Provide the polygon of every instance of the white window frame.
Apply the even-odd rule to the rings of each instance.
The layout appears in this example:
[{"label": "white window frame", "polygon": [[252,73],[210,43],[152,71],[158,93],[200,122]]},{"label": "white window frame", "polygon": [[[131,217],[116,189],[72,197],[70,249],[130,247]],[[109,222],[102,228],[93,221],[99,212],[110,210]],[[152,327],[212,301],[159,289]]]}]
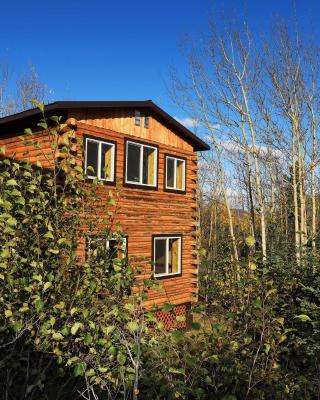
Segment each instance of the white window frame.
[{"label": "white window frame", "polygon": [[[114,181],[115,171],[115,143],[107,141],[108,140],[101,140],[87,137],[86,139],[85,154],[85,173],[88,179],[97,179],[109,182],[113,182]],[[111,179],[101,178],[101,148],[103,144],[106,144],[111,146],[112,150],[112,154],[111,173]],[[90,172],[87,171],[88,166],[87,163],[87,154],[88,142],[91,142],[89,141],[93,142],[98,143],[99,147],[98,148],[98,167],[97,176],[90,175]]]},{"label": "white window frame", "polygon": [[[101,240],[102,244],[104,240],[105,240],[105,245],[107,250],[109,250],[110,246],[110,242],[111,240],[122,241],[123,251],[123,255],[122,259],[123,259],[127,258],[128,254],[128,249],[127,245],[128,241],[128,237],[126,236],[121,237],[123,238],[112,237],[108,239],[105,239],[103,237],[95,236],[96,241],[97,240]],[[88,237],[88,251],[90,255],[90,249],[91,237]]]},{"label": "white window frame", "polygon": [[[186,160],[182,158],[166,155],[166,171],[165,184],[165,188],[168,190],[172,190],[184,192],[186,189]],[[183,163],[183,188],[181,189],[177,188],[176,175],[177,167],[177,163],[178,161],[182,161]],[[167,185],[168,179],[168,159],[170,159],[174,160],[174,187],[171,187]]]},{"label": "white window frame", "polygon": [[[175,276],[181,274],[182,252],[182,236],[169,235],[167,236],[154,236],[153,239],[153,273],[154,277],[166,277]],[[155,269],[156,244],[157,239],[158,240],[166,240],[166,273],[156,274]],[[178,272],[170,273],[168,272],[169,268],[169,240],[172,239],[178,239],[179,241],[178,250],[179,248],[178,261]]]},{"label": "white window frame", "polygon": [[[154,146],[150,145],[143,144],[138,142],[127,140],[126,143],[126,158],[125,163],[126,161],[125,178],[125,183],[132,185],[144,186],[149,187],[157,187],[158,161],[158,148]],[[128,148],[129,144],[137,145],[141,147],[143,151],[140,151],[139,178],[139,182],[129,181],[127,177],[128,173]],[[151,148],[156,151],[156,155],[154,158],[154,183],[152,184],[146,184],[142,182],[143,178],[143,156],[144,148]]]}]

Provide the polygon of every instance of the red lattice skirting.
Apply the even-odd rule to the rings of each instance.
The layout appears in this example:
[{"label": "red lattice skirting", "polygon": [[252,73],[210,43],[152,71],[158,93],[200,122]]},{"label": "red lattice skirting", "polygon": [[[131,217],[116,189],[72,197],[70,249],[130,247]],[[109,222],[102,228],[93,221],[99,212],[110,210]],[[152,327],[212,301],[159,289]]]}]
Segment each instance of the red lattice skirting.
[{"label": "red lattice skirting", "polygon": [[[155,315],[158,321],[163,323],[164,327],[167,329],[185,329],[188,327],[189,323],[189,317],[190,303],[184,303],[186,304],[176,305],[172,311],[168,312],[164,312],[163,310],[159,310],[155,312]],[[179,321],[179,317],[177,322],[176,316],[181,316],[185,317],[185,321]]]}]

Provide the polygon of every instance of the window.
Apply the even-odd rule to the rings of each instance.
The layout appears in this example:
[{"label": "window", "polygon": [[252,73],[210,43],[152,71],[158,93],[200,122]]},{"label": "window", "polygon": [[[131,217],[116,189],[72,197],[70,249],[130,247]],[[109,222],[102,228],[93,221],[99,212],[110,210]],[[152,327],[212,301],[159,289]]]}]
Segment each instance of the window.
[{"label": "window", "polygon": [[144,127],[148,129],[149,127],[150,119],[149,121],[149,116],[145,116],[144,119]]},{"label": "window", "polygon": [[115,153],[115,143],[103,141],[96,139],[90,138],[86,138],[85,165],[85,169],[87,177],[92,179],[96,178],[107,181],[112,182],[114,181],[114,175]]},{"label": "window", "polygon": [[157,183],[157,155],[158,149],[155,147],[138,143],[136,142],[126,141],[126,171],[125,182],[130,184],[147,186],[156,187]]},{"label": "window", "polygon": [[157,236],[153,237],[153,253],[154,275],[156,277],[160,277],[167,276],[176,275],[181,273],[181,235],[173,235],[171,236]]},{"label": "window", "polygon": [[88,238],[87,247],[87,252],[88,258],[92,257],[97,260],[105,266],[107,273],[112,269],[114,260],[118,259],[121,263],[121,260],[127,259],[127,237],[115,238],[107,239],[100,237],[96,236],[92,236]]},{"label": "window", "polygon": [[166,156],[166,173],[165,188],[169,190],[185,191],[185,180],[186,160],[170,156]]},{"label": "window", "polygon": [[141,114],[139,110],[135,110],[135,124],[136,126],[140,126],[141,118]]}]

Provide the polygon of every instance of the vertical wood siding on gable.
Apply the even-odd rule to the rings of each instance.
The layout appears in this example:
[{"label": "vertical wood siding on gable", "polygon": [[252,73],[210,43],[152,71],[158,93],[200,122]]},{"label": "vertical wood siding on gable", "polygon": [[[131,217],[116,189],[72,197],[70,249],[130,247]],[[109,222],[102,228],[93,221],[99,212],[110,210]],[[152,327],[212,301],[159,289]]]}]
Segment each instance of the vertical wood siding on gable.
[{"label": "vertical wood siding on gable", "polygon": [[[193,146],[187,141],[172,130],[169,126],[159,119],[158,115],[145,113],[143,109],[141,111],[141,119],[140,126],[135,125],[134,109],[105,109],[103,110],[75,110],[69,111],[69,117],[74,118],[81,122],[97,127],[108,129],[146,140],[152,140],[158,143],[174,147],[182,150],[193,151]],[[144,128],[144,115],[150,116],[149,121],[149,128]]]}]

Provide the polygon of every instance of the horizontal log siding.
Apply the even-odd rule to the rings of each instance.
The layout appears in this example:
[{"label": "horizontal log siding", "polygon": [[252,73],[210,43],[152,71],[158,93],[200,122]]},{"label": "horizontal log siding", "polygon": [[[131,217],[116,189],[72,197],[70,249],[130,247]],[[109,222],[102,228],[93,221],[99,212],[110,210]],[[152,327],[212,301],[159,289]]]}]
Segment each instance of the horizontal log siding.
[{"label": "horizontal log siding", "polygon": [[[140,135],[135,137],[104,128],[94,126],[90,124],[78,122],[76,133],[77,137],[82,137],[86,134],[101,138],[114,140],[117,144],[116,167],[116,179],[122,179],[124,170],[124,138],[142,140],[152,144],[157,144],[159,148],[158,190],[146,190],[139,188],[122,188],[120,200],[116,204],[116,219],[128,235],[128,253],[132,262],[143,267],[144,273],[141,278],[150,276],[152,272],[151,268],[152,234],[167,234],[182,233],[182,272],[181,276],[162,279],[163,291],[150,290],[145,306],[167,302],[175,304],[185,304],[196,298],[197,292],[197,280],[198,264],[196,247],[197,211],[196,195],[197,181],[197,157],[190,145],[179,137],[174,138],[167,128],[156,135],[149,129],[147,137]],[[18,137],[22,132],[12,132],[4,137],[0,138],[0,146],[6,145],[6,156],[20,159],[28,159],[32,164],[39,160],[44,167],[52,167],[53,153],[50,147],[50,140],[46,132],[40,132],[35,136],[42,144],[42,150],[36,149],[30,145],[26,146]],[[164,162],[166,153],[186,158],[187,162],[186,178],[186,194],[177,194],[164,191]],[[107,199],[109,190],[114,190],[112,186],[105,186],[99,189],[102,195]],[[155,127],[158,125],[151,119],[150,123]],[[82,157],[77,157],[78,163],[82,163]],[[78,250],[83,253],[83,245]],[[128,122],[128,127],[131,123],[131,116]],[[106,205],[105,210],[109,210]]]},{"label": "horizontal log siding", "polygon": [[[120,197],[116,205],[116,222],[120,222],[122,228],[128,235],[128,254],[132,263],[143,267],[141,278],[150,277],[152,270],[151,266],[152,244],[152,234],[182,234],[182,272],[181,276],[165,278],[161,280],[164,291],[151,290],[145,305],[149,306],[166,302],[171,302],[175,304],[184,304],[193,300],[197,292],[197,280],[198,264],[196,246],[197,207],[196,198],[197,176],[197,156],[193,152],[166,145],[148,139],[147,143],[159,145],[158,190],[150,190],[122,187]],[[164,191],[164,165],[166,153],[186,158],[187,162],[186,178],[186,194],[169,193]],[[96,136],[103,139],[117,141],[117,152],[116,179],[123,179],[124,165],[124,144],[125,138],[133,139],[132,137],[115,132],[111,130],[95,127],[82,123],[78,123],[77,136],[82,137],[86,135]],[[107,200],[110,185],[99,188],[101,194]]]},{"label": "horizontal log siding", "polygon": [[[18,160],[26,160],[32,163],[40,162],[44,168],[52,167],[54,156],[54,152],[51,147],[51,142],[49,137],[46,132],[39,132],[33,135],[32,138],[22,133],[15,134],[11,136],[7,135],[6,137],[0,139],[0,147],[5,146],[6,150],[5,155],[10,158],[15,158]],[[24,141],[19,138],[19,135],[23,135],[25,140],[35,140],[40,144],[41,148],[36,148],[31,144],[25,145]]]}]

